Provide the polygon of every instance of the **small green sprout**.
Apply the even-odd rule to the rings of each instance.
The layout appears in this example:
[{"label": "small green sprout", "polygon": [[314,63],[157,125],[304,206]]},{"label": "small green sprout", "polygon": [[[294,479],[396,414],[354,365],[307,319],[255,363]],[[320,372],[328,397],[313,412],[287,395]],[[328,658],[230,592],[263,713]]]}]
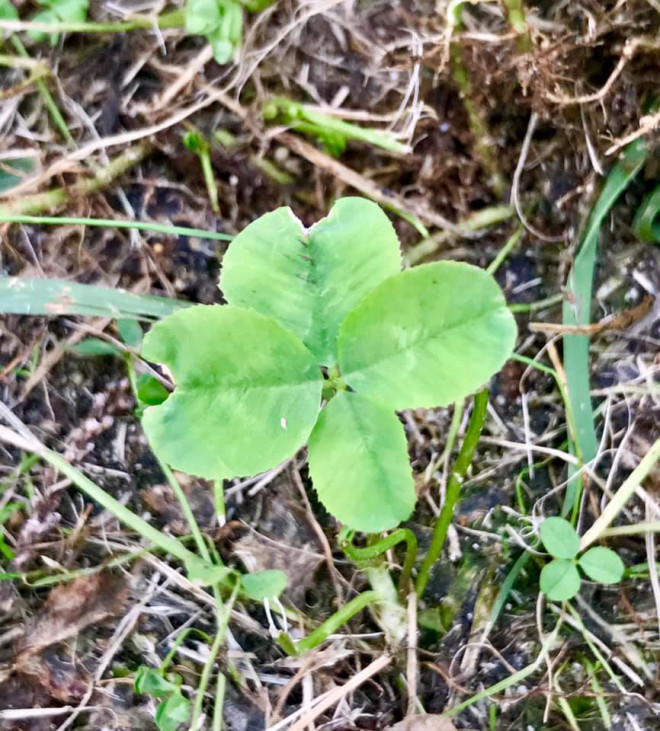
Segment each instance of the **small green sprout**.
[{"label": "small green sprout", "polygon": [[198,156],[202,169],[203,175],[212,209],[216,216],[220,214],[218,191],[213,170],[211,158],[211,148],[209,142],[198,130],[191,126],[189,130],[183,135],[183,142],[186,148]]},{"label": "small green sprout", "polygon": [[468,264],[443,261],[401,271],[400,243],[388,218],[376,204],[358,197],[338,200],[328,217],[306,230],[287,207],[260,217],[235,238],[224,258],[220,286],[229,305],[188,307],[157,323],[144,339],[142,357],[168,366],[177,388],[162,404],[145,409],[142,424],[157,455],[176,469],[217,481],[262,472],[288,459],[307,443],[311,476],[320,501],[342,524],[366,533],[390,529],[409,517],[417,501],[404,430],[395,412],[408,408],[426,408],[453,403],[473,392],[498,371],[512,352],[517,328],[498,284],[489,274]]},{"label": "small green sprout", "polygon": [[407,146],[399,142],[389,133],[356,125],[326,114],[311,106],[293,101],[283,97],[274,97],[267,102],[262,111],[263,119],[287,125],[293,129],[317,138],[328,153],[336,157],[344,152],[348,140],[354,139],[395,153],[404,154],[410,150]]},{"label": "small green sprout", "polygon": [[135,691],[140,694],[150,695],[159,700],[154,720],[159,731],[177,731],[182,723],[186,722],[189,718],[191,709],[191,703],[182,693],[180,689],[182,681],[180,676],[170,673],[166,679],[164,668],[155,669],[142,665],[138,670],[135,680]]},{"label": "small green sprout", "polygon": [[614,584],[622,579],[625,567],[620,557],[613,550],[603,547],[593,547],[578,557],[580,550],[580,539],[572,525],[565,519],[558,517],[552,517],[545,520],[541,525],[540,531],[541,541],[550,555],[555,558],[542,569],[540,580],[541,591],[552,601],[563,601],[575,597],[580,589],[581,579],[578,567],[592,580],[605,585]]}]

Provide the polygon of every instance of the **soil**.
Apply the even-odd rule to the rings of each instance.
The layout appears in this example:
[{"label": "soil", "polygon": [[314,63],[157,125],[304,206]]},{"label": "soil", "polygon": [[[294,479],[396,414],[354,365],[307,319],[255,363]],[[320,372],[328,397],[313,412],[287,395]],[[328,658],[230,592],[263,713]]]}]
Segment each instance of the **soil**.
[{"label": "soil", "polygon": [[[374,189],[419,217],[438,244],[423,261],[449,257],[487,267],[521,224],[516,214],[467,238],[437,226],[439,216],[456,223],[518,197],[528,228],[496,274],[509,303],[534,308],[518,315],[518,354],[536,359],[549,338],[528,328],[529,321],[561,322],[561,301],[537,304],[562,292],[590,210],[618,153],[607,152],[641,128],[657,106],[660,12],[656,2],[544,2],[526,6],[527,33],[513,32],[503,4],[468,4],[452,30],[446,2],[292,2],[247,15],[246,39],[236,64],[221,66],[211,59],[190,74],[207,42],[178,31],[66,35],[52,47],[23,38],[32,57],[42,59],[54,73],[51,89],[78,147],[103,139],[94,153],[79,161],[58,135],[35,88],[15,91],[25,72],[1,69],[0,86],[13,93],[0,101],[0,163],[14,153],[34,154],[43,175],[25,194],[74,184],[132,145],[130,136],[153,126],[150,154],[112,185],[41,214],[166,222],[232,234],[277,206],[290,206],[307,226],[325,215],[335,198]],[[4,558],[1,571],[26,573],[31,580],[0,581],[0,729],[58,730],[82,700],[87,706],[73,721],[75,728],[153,729],[155,701],[134,692],[132,679],[138,665],[158,666],[184,625],[213,634],[211,607],[199,591],[191,594],[164,560],[140,560],[108,567],[111,557],[137,546],[136,538],[40,462],[23,471],[25,456],[12,447],[0,447],[0,525],[15,558]],[[510,447],[531,433],[542,446],[564,449],[567,419],[553,378],[511,360],[491,384],[490,412],[443,557],[435,566],[420,611],[418,700],[426,713],[440,713],[534,662],[540,647],[537,607],[539,565],[530,560],[472,665],[465,659],[481,636],[495,595],[521,551],[505,526],[519,533],[531,522],[521,513],[559,514],[566,464],[552,458],[527,471],[527,453]],[[117,336],[113,321],[92,318],[0,316],[0,398],[41,440],[152,524],[177,536],[187,533],[184,517],[144,438],[123,360],[114,356],[82,357],[68,347],[88,330]],[[595,660],[581,632],[565,629],[553,655],[557,684],[551,692],[545,667],[454,717],[456,729],[574,729],[557,699],[565,698],[580,730],[606,728],[595,698],[605,699],[614,729],[660,729],[657,612],[646,569],[615,588],[586,584],[577,609],[617,672],[618,684],[599,669],[600,691],[584,669]],[[284,569],[290,576],[283,602],[305,614],[311,629],[337,610],[337,585],[346,600],[368,586],[364,575],[337,548],[338,525],[316,500],[302,454],[266,483],[227,482],[227,526],[217,526],[210,484],[180,475],[198,521],[226,560],[237,566]],[[86,227],[0,224],[1,275],[57,278],[157,294],[202,303],[223,303],[217,281],[226,244],[193,237]],[[224,723],[231,730],[261,730],[350,679],[387,649],[370,612],[358,613],[339,638],[316,651],[305,683],[305,658],[287,658],[269,636],[267,613],[261,605],[240,607],[218,667],[234,662],[240,677],[228,681]],[[660,433],[657,390],[660,319],[655,303],[649,315],[622,331],[607,331],[592,341],[592,384],[604,415],[598,425],[608,451],[596,469],[602,481],[614,470],[617,487]],[[650,149],[645,167],[618,200],[602,229],[594,285],[594,321],[632,307],[660,290],[660,247],[637,240],[631,224],[641,203],[659,181],[660,139],[652,128],[643,138]],[[391,127],[411,149],[403,156],[350,140],[335,169],[320,141],[264,121],[259,110],[273,94],[321,106],[380,129]],[[429,543],[444,473],[427,471],[444,449],[453,408],[402,413],[420,499],[410,523],[423,554]],[[405,647],[392,665],[315,719],[316,728],[387,729],[407,713]],[[189,124],[211,138],[218,129],[232,134],[232,144],[213,143],[211,158],[221,211],[213,215],[198,159],[181,141]],[[207,647],[199,636],[191,633],[174,662],[186,692],[194,696]],[[611,540],[629,568],[649,561],[643,536]],[[405,254],[419,251],[420,229],[390,209]],[[90,5],[91,20],[116,19],[116,5],[97,0]],[[55,708],[57,714],[8,720],[3,710]],[[591,522],[600,509],[600,489],[589,492],[584,519]],[[178,112],[204,99],[209,104],[177,123]],[[286,135],[295,134],[317,154],[301,154]],[[628,519],[644,520],[643,504],[630,503]],[[547,606],[540,619],[545,633],[555,625]],[[526,155],[523,142],[532,119],[538,120]],[[14,501],[20,507],[5,520],[1,509]],[[70,596],[95,596],[81,608]],[[23,18],[35,5],[17,1]],[[329,567],[322,532],[333,553]],[[149,1],[138,12],[157,12]],[[299,475],[311,509],[300,495]]]}]

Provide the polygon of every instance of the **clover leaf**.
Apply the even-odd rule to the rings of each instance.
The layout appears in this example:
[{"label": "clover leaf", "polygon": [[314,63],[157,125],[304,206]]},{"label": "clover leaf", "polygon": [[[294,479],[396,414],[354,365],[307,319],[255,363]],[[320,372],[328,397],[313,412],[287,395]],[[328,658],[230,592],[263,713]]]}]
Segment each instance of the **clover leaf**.
[{"label": "clover leaf", "polygon": [[337,359],[337,334],[340,324],[370,290],[401,269],[399,242],[393,227],[386,215],[376,204],[363,199],[350,197],[338,200],[328,216],[307,230],[288,208],[280,208],[261,217],[244,229],[233,241],[223,259],[220,286],[229,303],[252,308],[275,319],[298,335],[322,365],[333,365]]},{"label": "clover leaf", "polygon": [[563,559],[572,559],[579,553],[579,537],[572,524],[560,517],[550,517],[541,524],[540,531],[541,540],[547,551],[556,558]]},{"label": "clover leaf", "polygon": [[254,601],[261,601],[278,597],[283,592],[287,585],[288,581],[287,575],[283,571],[270,569],[248,574],[241,575],[241,588],[246,595]]},{"label": "clover leaf", "polygon": [[540,526],[540,537],[548,553],[555,558],[542,569],[540,580],[541,591],[552,601],[561,601],[573,598],[579,592],[581,581],[578,566],[591,579],[602,584],[614,584],[622,579],[625,567],[620,557],[613,550],[603,547],[593,547],[579,557],[580,539],[573,526],[565,519],[558,517],[552,517],[545,520]]},{"label": "clover leaf", "polygon": [[605,547],[593,547],[583,554],[578,561],[580,567],[589,578],[601,584],[614,584],[618,582],[622,579],[625,569],[625,565],[619,556],[613,551]]},{"label": "clover leaf", "polygon": [[309,440],[310,473],[320,500],[334,516],[355,530],[375,532],[393,527],[410,516],[416,499],[403,427],[394,411],[403,409],[444,405],[461,399],[484,384],[508,359],[516,337],[515,321],[495,280],[486,272],[465,263],[437,262],[402,272],[398,239],[386,215],[372,202],[357,198],[339,199],[328,217],[306,230],[289,209],[277,209],[254,222],[233,240],[224,259],[220,285],[229,305],[186,307],[157,324],[144,340],[143,357],[170,368],[177,388],[164,402],[146,409],[142,423],[155,451],[174,468],[214,479],[254,474],[276,466]]},{"label": "clover leaf", "polygon": [[153,446],[174,468],[211,479],[225,478],[264,471],[288,458],[304,445],[316,421],[320,405],[322,377],[313,357],[296,336],[273,320],[250,310],[231,306],[197,306],[180,311],[156,324],[145,338],[142,353],[146,359],[166,364],[173,373],[177,388],[162,404],[146,409],[142,422]]},{"label": "clover leaf", "polygon": [[320,500],[329,511],[342,522],[366,532],[378,532],[396,525],[411,514],[416,500],[415,487],[408,458],[405,435],[396,413],[376,400],[357,393],[344,391],[331,400],[323,410],[309,440],[309,459],[310,473]]}]

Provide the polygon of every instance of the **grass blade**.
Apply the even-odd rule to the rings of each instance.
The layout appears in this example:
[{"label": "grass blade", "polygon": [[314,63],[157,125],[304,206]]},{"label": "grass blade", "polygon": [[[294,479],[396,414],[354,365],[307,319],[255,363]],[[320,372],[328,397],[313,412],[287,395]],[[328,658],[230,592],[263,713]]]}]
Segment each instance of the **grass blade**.
[{"label": "grass blade", "polygon": [[[107,228],[140,230],[179,236],[184,236],[230,242],[235,236],[202,229],[152,222],[148,222],[133,220],[48,216],[40,216],[17,214],[9,214],[0,212],[0,223],[13,223],[35,225],[80,225]],[[0,191],[2,191],[3,180],[0,175]]]},{"label": "grass blade", "polygon": [[65,280],[13,277],[1,277],[0,282],[0,313],[47,316],[76,315],[149,320],[163,318],[183,307],[189,306],[188,302],[150,295],[140,295],[122,290],[77,283]]},{"label": "grass blade", "polygon": [[[568,296],[563,305],[563,323],[570,326],[590,324],[594,268],[601,225],[613,205],[643,165],[647,156],[646,146],[640,141],[632,144],[626,149],[621,160],[616,163],[610,173],[591,215],[583,242],[567,282]],[[564,335],[564,363],[569,394],[575,421],[576,454],[584,463],[594,458],[597,451],[597,441],[590,392],[589,365],[589,335]]]}]

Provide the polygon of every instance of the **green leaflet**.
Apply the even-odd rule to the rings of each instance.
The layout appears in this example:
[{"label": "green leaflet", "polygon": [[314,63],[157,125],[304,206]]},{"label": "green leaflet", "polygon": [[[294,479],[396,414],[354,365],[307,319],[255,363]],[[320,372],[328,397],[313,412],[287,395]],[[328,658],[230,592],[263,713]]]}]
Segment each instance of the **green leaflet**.
[{"label": "green leaflet", "polygon": [[181,692],[177,690],[165,700],[158,705],[154,719],[159,731],[176,731],[180,728],[182,723],[188,721],[190,714],[191,704],[189,700],[183,696]]},{"label": "green leaflet", "polygon": [[[0,20],[18,20],[20,15],[10,0],[0,0]],[[2,178],[0,175],[0,182]]]},{"label": "green leaflet", "polygon": [[516,337],[515,321],[495,280],[484,271],[467,264],[455,262],[437,262],[408,270],[389,278],[366,296],[341,325],[339,336],[339,362],[343,378],[358,392],[376,397],[393,409],[428,407],[450,404],[468,395],[489,379],[510,356]]},{"label": "green leaflet", "polygon": [[578,593],[581,581],[580,576],[574,561],[567,559],[561,559],[557,558],[547,564],[542,570],[540,578],[540,586],[541,590],[551,601],[564,601],[572,598]]},{"label": "green leaflet", "polygon": [[[38,12],[31,18],[31,21],[50,24],[51,23],[55,24],[63,22],[85,22],[89,4],[87,0],[39,0],[39,4],[46,8]],[[38,41],[44,40],[48,35],[41,31],[29,30],[28,34],[33,40]],[[51,45],[55,45],[59,37],[59,34],[51,34],[50,39]]]},{"label": "green leaflet", "polygon": [[329,215],[307,231],[288,208],[281,208],[263,216],[251,224],[235,238],[224,258],[220,286],[229,303],[249,307],[270,316],[298,335],[323,365],[334,365],[337,358],[336,336],[341,322],[369,291],[402,268],[397,236],[388,218],[376,204],[361,198],[342,198],[334,205]]},{"label": "green leaflet", "polygon": [[283,592],[287,585],[288,581],[287,575],[283,571],[270,569],[248,574],[241,575],[241,588],[246,595],[251,599],[255,601],[261,601],[278,597]]},{"label": "green leaflet", "polygon": [[603,584],[614,584],[622,579],[625,568],[623,562],[615,552],[605,547],[593,547],[577,558],[580,548],[580,538],[571,523],[561,517],[550,517],[541,524],[540,535],[544,548],[555,558],[542,569],[540,580],[540,588],[551,600],[562,601],[574,597],[580,589],[581,578],[577,567],[579,566],[589,578]]},{"label": "green leaflet", "polygon": [[241,4],[236,0],[187,0],[185,8],[185,24],[187,33],[194,35],[205,35],[213,50],[215,60],[220,64],[225,64],[232,60],[235,50],[241,46],[243,18]]},{"label": "green leaflet", "polygon": [[155,450],[174,468],[211,479],[258,473],[274,466],[295,453],[305,442],[316,420],[320,403],[322,379],[314,358],[296,337],[272,320],[252,311],[230,306],[198,306],[177,313],[155,325],[144,340],[143,355],[147,360],[166,364],[172,371],[177,388],[162,405],[146,409],[143,419],[144,428]]},{"label": "green leaflet", "polygon": [[315,488],[322,503],[335,517],[357,530],[368,532],[377,532],[393,527],[410,516],[416,501],[415,487],[408,458],[406,441],[402,425],[393,411],[375,400],[358,394],[345,391],[338,394],[323,410],[309,440],[309,467]]},{"label": "green leaflet", "polygon": [[605,547],[597,546],[586,551],[580,558],[578,562],[580,567],[589,578],[602,584],[614,584],[618,582],[622,579],[625,568],[623,561],[614,551]]},{"label": "green leaflet", "polygon": [[545,548],[553,557],[563,559],[572,559],[579,553],[580,540],[578,535],[572,525],[565,519],[558,517],[550,517],[541,524],[540,531],[540,536]]}]

